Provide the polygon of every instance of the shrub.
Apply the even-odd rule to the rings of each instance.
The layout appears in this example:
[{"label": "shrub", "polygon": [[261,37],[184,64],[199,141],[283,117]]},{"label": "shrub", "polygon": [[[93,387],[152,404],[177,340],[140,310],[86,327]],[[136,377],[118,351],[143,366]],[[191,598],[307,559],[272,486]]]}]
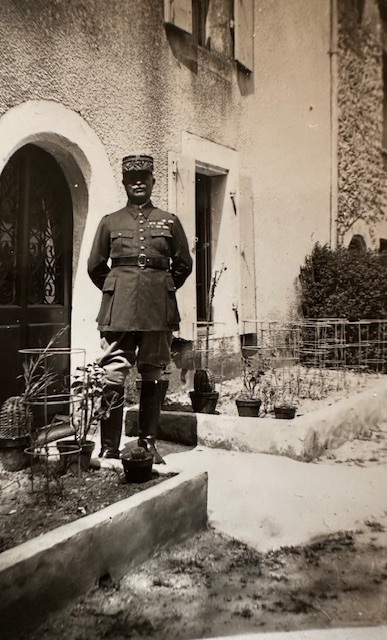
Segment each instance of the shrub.
[{"label": "shrub", "polygon": [[342,247],[332,250],[326,245],[322,246],[317,243],[310,255],[306,257],[305,264],[300,270],[299,278],[300,288],[299,311],[304,318],[344,318],[351,322],[363,319],[387,319],[387,265],[383,256],[371,250],[365,251],[354,250]]}]

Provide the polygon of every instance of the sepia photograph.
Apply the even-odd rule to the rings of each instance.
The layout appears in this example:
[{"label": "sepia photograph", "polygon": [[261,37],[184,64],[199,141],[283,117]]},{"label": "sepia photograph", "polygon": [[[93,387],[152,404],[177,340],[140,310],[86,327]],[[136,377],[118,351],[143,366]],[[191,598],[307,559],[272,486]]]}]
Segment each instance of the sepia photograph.
[{"label": "sepia photograph", "polygon": [[0,640],[387,640],[387,0],[0,0]]}]

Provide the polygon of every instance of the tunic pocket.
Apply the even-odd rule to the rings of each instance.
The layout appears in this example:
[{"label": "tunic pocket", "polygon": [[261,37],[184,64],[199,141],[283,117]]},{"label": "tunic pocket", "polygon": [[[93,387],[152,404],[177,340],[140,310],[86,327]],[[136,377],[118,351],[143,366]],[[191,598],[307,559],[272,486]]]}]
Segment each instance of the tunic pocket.
[{"label": "tunic pocket", "polygon": [[133,235],[134,235],[132,230],[116,230],[111,232],[110,237],[111,244],[110,253],[111,258],[118,257],[132,253],[133,241]]},{"label": "tunic pocket", "polygon": [[101,325],[109,325],[111,320],[112,309],[114,297],[114,293],[116,284],[116,276],[107,276],[104,283],[102,290],[103,293],[101,305],[96,321]]},{"label": "tunic pocket", "polygon": [[169,248],[169,242],[172,237],[172,232],[168,229],[150,229],[151,239],[151,244],[153,248],[160,252],[164,253],[168,252]]},{"label": "tunic pocket", "polygon": [[167,300],[167,310],[166,308],[167,316],[167,323],[173,325],[179,323],[181,318],[179,314],[178,309],[176,297],[176,290],[172,276],[168,275],[166,278]]}]

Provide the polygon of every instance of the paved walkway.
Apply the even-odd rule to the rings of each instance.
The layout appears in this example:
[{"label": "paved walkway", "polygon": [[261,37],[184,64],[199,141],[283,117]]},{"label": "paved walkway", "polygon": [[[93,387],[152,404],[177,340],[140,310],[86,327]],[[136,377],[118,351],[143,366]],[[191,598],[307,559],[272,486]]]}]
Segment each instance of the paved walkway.
[{"label": "paved walkway", "polygon": [[[282,546],[309,543],[314,537],[344,530],[364,529],[364,520],[386,521],[387,509],[387,464],[365,467],[297,462],[285,457],[228,451],[197,446],[194,450],[166,455],[168,470],[190,469],[205,470],[209,473],[208,511],[210,523],[219,530],[247,543],[260,551],[278,548]],[[234,636],[232,640],[387,640],[387,626],[371,628],[341,628],[329,630],[307,630],[288,633],[250,634],[246,636]]]},{"label": "paved walkway", "polygon": [[387,463],[363,468],[356,466],[318,464],[298,462],[286,457],[228,451],[199,446],[192,450],[168,455],[166,469],[176,471],[186,469],[209,472],[208,508],[210,524],[225,533],[251,545],[261,552],[287,545],[295,545],[307,543],[315,537],[343,530],[352,530],[364,528],[364,520],[382,519],[387,513]]},{"label": "paved walkway", "polygon": [[[162,472],[189,470],[207,471],[209,476],[208,495],[209,523],[219,530],[246,543],[263,552],[289,545],[307,544],[316,537],[345,530],[365,529],[365,520],[383,522],[387,530],[387,462],[366,467],[332,464],[298,462],[283,456],[228,451],[200,446],[190,449],[166,443],[159,443],[159,449],[168,464],[154,467]],[[307,630],[283,633],[250,634],[246,636],[234,636],[232,640],[387,640],[387,626],[370,628],[341,628],[329,630]],[[123,444],[127,443],[134,439],[125,438]]]},{"label": "paved walkway", "polygon": [[[387,463],[363,467],[340,464],[319,464],[299,462],[283,456],[228,451],[200,446],[190,448],[166,443],[159,443],[160,451],[168,464],[154,466],[159,472],[207,471],[209,476],[208,497],[209,523],[223,533],[236,538],[263,552],[285,546],[306,544],[318,536],[345,530],[364,529],[365,520],[384,521],[387,529]],[[122,446],[136,439],[124,437]],[[108,465],[111,461],[103,461]]]}]

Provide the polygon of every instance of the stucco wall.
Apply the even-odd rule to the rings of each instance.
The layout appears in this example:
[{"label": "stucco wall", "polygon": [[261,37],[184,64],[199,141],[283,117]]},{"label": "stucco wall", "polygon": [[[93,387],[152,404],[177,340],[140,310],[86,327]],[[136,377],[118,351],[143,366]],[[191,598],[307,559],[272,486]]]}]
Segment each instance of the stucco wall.
[{"label": "stucco wall", "polygon": [[255,4],[255,65],[254,80],[255,92],[243,98],[243,114],[241,120],[240,147],[244,152],[241,158],[244,173],[252,175],[254,196],[258,319],[280,319],[291,309],[294,297],[294,280],[298,274],[300,265],[317,240],[323,243],[329,241],[330,211],[330,4],[319,0],[267,0]]},{"label": "stucco wall", "polygon": [[[251,76],[237,68],[234,62],[215,53],[190,47],[184,35],[163,26],[163,0],[88,0],[84,2],[76,0],[4,0],[0,4],[0,117],[13,107],[30,100],[57,102],[79,115],[105,148],[112,172],[112,209],[125,201],[120,172],[121,156],[131,151],[147,151],[155,157],[156,171],[155,202],[163,207],[168,205],[168,152],[182,153],[185,132],[239,154],[240,174],[250,179],[255,222],[254,233],[247,233],[255,243],[258,318],[263,319],[284,317],[291,307],[294,296],[294,282],[301,263],[316,241],[329,241],[330,209],[330,146],[329,3],[316,0],[268,0],[255,2],[255,69]],[[227,257],[227,269],[217,294],[218,318],[225,311],[229,324],[236,326],[232,309],[238,294],[238,223],[230,200],[228,207],[228,239],[216,256],[218,267]],[[75,237],[80,254],[73,304],[74,310],[82,303],[92,285],[84,278],[88,244],[103,211],[90,205],[86,243]],[[86,315],[79,314],[78,325],[86,327],[97,312],[96,295]],[[230,54],[230,31],[226,29],[228,39],[225,51]],[[238,183],[231,188],[238,200]],[[90,340],[92,334],[84,329],[85,340]]]},{"label": "stucco wall", "polygon": [[83,3],[76,0],[35,0],[31,2],[16,0],[4,0],[0,5],[1,78],[0,113],[19,103],[32,98],[57,101],[79,113],[95,131],[106,148],[120,188],[120,162],[122,155],[132,150],[148,150],[155,155],[158,184],[154,193],[161,205],[166,205],[167,181],[167,150],[180,150],[182,130],[186,129],[231,146],[236,144],[235,112],[237,96],[234,85],[201,66],[196,74],[177,62],[169,45],[163,25],[163,1],[89,0]]},{"label": "stucco wall", "polygon": [[[126,198],[121,183],[121,157],[129,152],[146,151],[155,157],[156,180],[153,200],[163,208],[168,205],[168,152],[182,153],[182,132],[187,131],[230,148],[236,147],[238,136],[237,124],[240,98],[232,62],[203,50],[197,50],[192,60],[192,50],[181,33],[167,31],[163,24],[163,1],[90,0],[81,3],[77,0],[36,0],[32,3],[18,0],[6,0],[0,4],[0,54],[2,62],[0,73],[0,117],[16,106],[32,100],[59,103],[81,117],[86,128],[90,127],[105,149],[116,185],[107,212],[124,203]],[[86,235],[82,236],[82,224],[76,225],[74,244],[79,261],[77,265],[72,314],[77,317],[77,327],[83,327],[82,340],[96,348],[97,333],[91,338],[90,323],[96,316],[98,304],[92,284],[84,277],[90,239],[103,211],[91,201]],[[85,296],[90,296],[91,305],[85,305]]]}]

